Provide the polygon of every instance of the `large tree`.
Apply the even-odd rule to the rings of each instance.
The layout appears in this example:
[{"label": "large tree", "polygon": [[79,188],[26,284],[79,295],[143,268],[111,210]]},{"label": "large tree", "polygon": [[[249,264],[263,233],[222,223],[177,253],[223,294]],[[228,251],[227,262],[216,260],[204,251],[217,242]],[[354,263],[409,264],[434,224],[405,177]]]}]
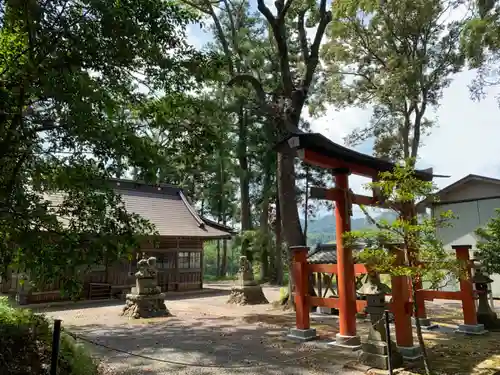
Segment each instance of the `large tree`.
[{"label": "large tree", "polygon": [[[477,68],[477,76],[470,87],[474,99],[482,99],[486,94],[486,90],[490,87],[500,85],[500,2],[496,0],[473,0],[470,7],[471,11],[468,18],[466,19],[464,31],[462,35],[462,44],[471,68]],[[500,105],[500,95],[498,98]]]},{"label": "large tree", "polygon": [[[193,71],[204,66],[185,41],[184,28],[195,17],[173,1],[137,0],[110,1],[36,0],[17,1],[1,1],[0,13],[0,253],[3,269],[10,265],[29,270],[34,282],[46,282],[59,278],[63,288],[69,290],[89,265],[112,260],[129,253],[137,245],[138,235],[152,233],[154,229],[138,216],[127,213],[121,201],[103,181],[133,167],[149,172],[142,175],[147,180],[156,176],[156,166],[161,160],[158,144],[149,137],[143,137],[145,122],[138,117],[147,90],[162,90],[168,95],[185,89],[193,76]],[[46,195],[60,193],[57,202],[45,200]]]},{"label": "large tree", "polygon": [[374,151],[376,155],[396,160],[415,159],[424,136],[430,132],[434,122],[430,111],[438,107],[444,90],[450,83],[452,76],[463,67],[464,60],[459,50],[460,23],[447,21],[446,14],[454,9],[454,3],[446,0],[391,1],[378,1],[340,0],[333,3],[334,20],[328,31],[329,38],[322,53],[325,64],[323,89],[330,101],[340,106],[371,106],[373,110],[371,123],[356,129],[346,139],[351,146],[374,138]]},{"label": "large tree", "polygon": [[[319,62],[319,50],[327,26],[331,19],[331,13],[328,8],[326,0],[297,2],[293,0],[281,1],[275,1],[275,13],[266,4],[264,0],[257,0],[257,7],[267,22],[269,35],[274,45],[272,60],[277,61],[278,66],[279,82],[271,92],[267,91],[258,74],[240,74],[232,80],[231,84],[239,84],[248,83],[252,85],[256,92],[261,109],[271,121],[280,136],[298,132],[302,111],[307,100]],[[294,154],[290,152],[280,152],[277,159],[278,187],[279,201],[285,239],[289,246],[298,245],[305,245],[306,241],[300,225],[296,191],[296,180]],[[316,27],[312,43],[308,38],[306,29]]]}]

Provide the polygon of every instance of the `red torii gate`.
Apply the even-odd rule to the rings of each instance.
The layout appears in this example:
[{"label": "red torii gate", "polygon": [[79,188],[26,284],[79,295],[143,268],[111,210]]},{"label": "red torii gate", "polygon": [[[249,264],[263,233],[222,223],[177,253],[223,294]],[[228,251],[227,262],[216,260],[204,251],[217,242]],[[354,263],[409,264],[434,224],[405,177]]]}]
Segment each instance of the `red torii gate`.
[{"label": "red torii gate", "polygon": [[[362,204],[368,206],[380,206],[375,191],[371,197],[350,193],[348,177],[351,173],[376,180],[380,172],[392,171],[395,165],[390,162],[351,150],[337,144],[320,134],[314,133],[297,133],[291,135],[278,144],[277,151],[295,151],[298,157],[308,164],[332,170],[336,188],[316,190],[316,197],[335,201],[337,265],[307,265],[307,248],[302,246],[294,248],[294,258],[295,274],[305,276],[296,281],[296,332],[291,335],[297,338],[307,339],[316,334],[310,329],[309,314],[309,303],[322,303],[322,299],[307,296],[307,272],[320,272],[318,267],[327,267],[330,272],[336,271],[337,279],[338,297],[337,301],[328,301],[324,304],[339,309],[339,333],[336,338],[336,345],[358,348],[361,342],[356,330],[356,313],[365,304],[356,300],[355,281],[355,273],[363,273],[363,265],[354,265],[352,250],[344,247],[342,239],[344,233],[350,231],[351,204]],[[393,277],[392,282],[393,288],[391,309],[395,317],[397,344],[404,357],[418,357],[418,348],[414,346],[411,320],[412,306],[408,280],[404,277]],[[463,293],[470,293],[470,297],[464,297],[461,292],[422,291],[419,301],[418,318],[426,319],[424,300],[429,300],[434,298],[461,299],[467,311],[465,325],[475,324],[475,308],[471,312],[471,299],[470,281],[462,281]],[[428,171],[416,170],[416,176],[425,181],[432,181],[433,175]],[[460,257],[464,258],[463,251],[459,250]]]}]

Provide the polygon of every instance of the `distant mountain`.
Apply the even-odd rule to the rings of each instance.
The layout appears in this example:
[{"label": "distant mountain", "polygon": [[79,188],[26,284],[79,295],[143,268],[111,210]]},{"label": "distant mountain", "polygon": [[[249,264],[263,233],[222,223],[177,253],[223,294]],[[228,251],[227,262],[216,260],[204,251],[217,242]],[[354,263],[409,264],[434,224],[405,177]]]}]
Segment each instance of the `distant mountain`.
[{"label": "distant mountain", "polygon": [[[307,241],[309,245],[314,245],[318,243],[326,243],[335,240],[335,230],[336,232],[335,217],[333,213],[330,215],[326,215],[317,219],[309,220],[307,233],[308,235]],[[369,223],[366,218],[351,218],[351,230],[357,230],[375,228],[375,225]],[[384,219],[390,222],[394,221],[397,217],[395,213],[391,212],[385,212],[375,217],[377,220]],[[302,219],[301,222],[302,227],[304,226],[304,222]]]}]

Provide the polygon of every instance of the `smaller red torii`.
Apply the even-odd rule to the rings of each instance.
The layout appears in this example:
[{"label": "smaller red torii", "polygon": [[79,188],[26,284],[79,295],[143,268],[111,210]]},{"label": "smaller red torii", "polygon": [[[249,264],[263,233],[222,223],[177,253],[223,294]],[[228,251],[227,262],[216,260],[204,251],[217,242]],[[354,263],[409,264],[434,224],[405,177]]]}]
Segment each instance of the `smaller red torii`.
[{"label": "smaller red torii", "polygon": [[[352,250],[343,246],[343,234],[350,231],[352,208],[352,204],[385,207],[379,201],[376,190],[371,197],[352,193],[349,188],[348,176],[352,173],[376,180],[381,172],[391,171],[396,167],[394,163],[354,151],[333,142],[321,134],[297,132],[288,136],[279,143],[276,148],[278,152],[293,152],[306,163],[331,170],[335,181],[335,187],[327,189],[315,188],[311,189],[311,197],[335,201],[337,265],[307,264],[307,248],[303,246],[296,247],[294,253],[294,272],[296,276],[296,308],[297,330],[302,331],[310,329],[309,310],[311,305],[337,308],[339,312],[339,333],[336,338],[336,344],[340,346],[359,347],[360,341],[356,331],[356,312],[365,307],[364,301],[357,301],[355,287],[355,275],[364,269],[364,265],[354,264]],[[395,316],[396,340],[401,352],[407,357],[417,356],[418,349],[413,346],[411,287],[408,278],[400,276],[392,278],[392,298],[391,309]],[[328,272],[337,274],[338,299],[333,299],[308,296],[307,291],[308,274],[312,272]],[[461,281],[461,292],[456,292],[454,297],[463,303],[465,325],[475,324],[475,307],[469,281]],[[422,290],[418,299],[418,318],[426,318],[424,300],[439,297],[449,292],[429,291]],[[434,176],[429,170],[415,170],[415,176],[422,180],[431,182]],[[464,253],[461,249],[457,249],[457,256],[463,259]]]}]

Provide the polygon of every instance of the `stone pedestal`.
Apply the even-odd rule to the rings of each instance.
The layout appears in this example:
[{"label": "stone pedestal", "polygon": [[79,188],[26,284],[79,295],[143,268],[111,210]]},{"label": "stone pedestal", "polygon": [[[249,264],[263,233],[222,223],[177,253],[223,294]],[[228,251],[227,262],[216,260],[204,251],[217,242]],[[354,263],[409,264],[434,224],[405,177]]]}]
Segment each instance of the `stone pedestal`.
[{"label": "stone pedestal", "polygon": [[[420,325],[423,330],[432,330],[437,329],[440,327],[436,324],[432,323],[430,319],[428,318],[418,318]],[[415,328],[416,326],[415,317],[412,317],[412,324]]]},{"label": "stone pedestal", "polygon": [[227,302],[230,304],[247,305],[268,304],[269,303],[263,292],[261,285],[248,285],[246,286],[236,286],[232,287],[230,296]]},{"label": "stone pedestal", "polygon": [[123,308],[122,316],[126,316],[136,319],[142,318],[165,317],[171,316],[164,302],[165,296],[163,293],[148,295],[132,294],[126,294],[126,304]]},{"label": "stone pedestal", "polygon": [[164,304],[165,294],[161,293],[157,285],[156,272],[156,258],[152,257],[146,259],[144,253],[142,258],[138,263],[139,271],[135,274],[136,280],[136,286],[132,288],[131,293],[126,295],[126,302],[121,315],[136,319],[142,318],[165,317],[172,316]]},{"label": "stone pedestal", "polygon": [[354,351],[361,349],[361,340],[359,336],[346,336],[338,334],[336,334],[336,340],[332,342],[329,342],[328,345],[342,348],[347,349]]},{"label": "stone pedestal", "polygon": [[413,362],[415,361],[419,361],[422,357],[422,352],[420,347],[418,346],[406,347],[398,346],[397,348],[399,352],[405,361]]},{"label": "stone pedestal", "polygon": [[457,330],[455,332],[457,333],[469,335],[482,335],[487,333],[483,324],[467,325],[469,324],[463,324],[458,326]]},{"label": "stone pedestal", "polygon": [[[379,275],[369,270],[369,272],[364,276],[363,284],[358,290],[359,294],[366,296],[367,304],[365,310],[370,316],[371,323],[368,337],[361,347],[362,350],[359,356],[359,362],[364,365],[374,368],[385,370],[389,369],[389,363],[392,363],[392,368],[396,368],[402,365],[402,356],[397,349],[395,344],[387,334],[384,314],[386,309],[385,296],[389,288],[380,282]],[[391,346],[391,357],[389,358],[388,342]]]},{"label": "stone pedestal", "polygon": [[[362,350],[359,355],[359,361],[363,364],[368,366],[374,368],[385,370],[389,369],[389,363],[388,348],[386,343],[379,341],[373,341],[369,340],[362,344]],[[401,366],[403,362],[402,356],[393,342],[391,346],[392,351],[391,354],[391,358],[392,368],[397,368]]]},{"label": "stone pedestal", "polygon": [[230,304],[247,305],[268,304],[269,303],[263,292],[262,287],[255,282],[250,263],[245,256],[240,256],[240,266],[237,284],[232,287],[230,296],[227,302]]},{"label": "stone pedestal", "polygon": [[287,337],[290,339],[301,342],[309,341],[313,340],[317,338],[316,330],[312,328],[301,330],[303,329],[291,328]]}]

